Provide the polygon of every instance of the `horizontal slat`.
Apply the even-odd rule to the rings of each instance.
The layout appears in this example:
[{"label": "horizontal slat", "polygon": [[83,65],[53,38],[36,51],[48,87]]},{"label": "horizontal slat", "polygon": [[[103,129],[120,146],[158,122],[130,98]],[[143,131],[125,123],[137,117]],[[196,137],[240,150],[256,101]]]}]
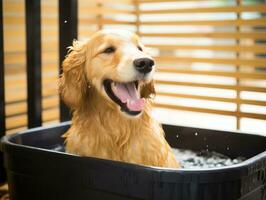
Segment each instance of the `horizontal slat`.
[{"label": "horizontal slat", "polygon": [[18,43],[20,44],[14,42],[12,43],[5,41],[4,40],[5,50],[4,48],[6,54],[7,53],[21,51],[25,51],[26,47],[26,46],[25,42]]},{"label": "horizontal slat", "polygon": [[[4,24],[8,24],[8,26],[13,26],[11,25],[16,26],[21,25],[22,27],[25,23],[25,18],[22,16],[10,15],[12,16],[5,16],[3,22],[4,20]],[[42,16],[41,21],[44,26],[44,24],[47,25],[52,25],[57,23],[55,22],[57,22],[55,17],[46,17]]]},{"label": "horizontal slat", "polygon": [[157,61],[172,62],[176,61],[179,62],[194,63],[192,62],[205,63],[226,64],[231,65],[238,65],[254,67],[259,66],[265,66],[266,64],[266,59],[258,59],[260,58],[254,59],[231,59],[213,58],[204,58],[186,57],[167,56],[161,56],[159,57],[155,57]]},{"label": "horizontal slat", "polygon": [[201,112],[215,114],[225,115],[229,115],[233,116],[236,115],[236,112],[234,111],[218,110],[205,108],[192,107],[176,105],[171,104],[159,103],[157,103],[153,104],[157,107],[164,108],[180,110],[190,111],[197,112]]},{"label": "horizontal slat", "polygon": [[189,1],[187,2],[191,1],[195,2],[196,1],[207,1],[205,0],[137,0],[137,2],[142,3],[158,3],[173,2],[180,2]]},{"label": "horizontal slat", "polygon": [[19,116],[12,117],[10,118],[6,118],[6,129],[8,130],[16,128],[18,128],[26,126],[27,122],[27,115],[21,115]]},{"label": "horizontal slat", "polygon": [[118,20],[106,19],[97,19],[99,20],[91,19],[81,19],[80,22],[83,23],[92,24],[105,25],[103,24],[110,25],[135,25],[136,23],[137,22],[127,21]]},{"label": "horizontal slat", "polygon": [[[26,57],[25,53],[8,53],[10,54],[6,54],[5,58],[5,62],[8,66],[8,64],[13,65],[22,63],[26,63]],[[45,51],[47,52],[42,52],[42,57],[44,58],[43,60],[43,64],[49,63],[49,62],[53,61],[57,62],[58,58],[58,54],[56,51],[56,53],[52,51]]]},{"label": "horizontal slat", "polygon": [[[5,44],[12,43],[11,47],[15,47],[16,46],[12,46],[15,44],[19,46],[23,46],[25,45],[25,41],[24,38],[20,37],[7,37],[5,41]],[[46,45],[48,43],[54,43],[58,42],[58,38],[54,36],[49,36],[49,37],[45,35],[43,37],[46,39],[42,40],[41,41],[42,45]],[[17,48],[13,48],[10,50],[16,50],[16,52],[21,51],[21,50]],[[6,49],[6,51],[9,51],[9,49]],[[56,49],[55,47],[54,49]]]},{"label": "horizontal slat", "polygon": [[243,112],[229,111],[221,110],[217,110],[204,108],[200,108],[183,106],[175,105],[160,103],[155,103],[154,105],[157,107],[169,109],[183,110],[186,111],[198,112],[214,114],[225,115],[241,117],[244,117],[258,119],[266,119],[266,115],[262,114],[249,113]]},{"label": "horizontal slat", "polygon": [[[25,101],[21,102],[20,102],[12,104],[7,104],[6,107],[6,117],[9,117],[17,115],[26,114],[27,106]],[[47,98],[45,96],[42,100],[42,108],[43,110],[50,109],[59,105],[59,100],[58,96],[52,96]]]},{"label": "horizontal slat", "polygon": [[42,103],[43,109],[46,110],[44,109],[49,109],[55,107],[57,107],[59,104],[59,97],[58,95],[54,95],[56,96],[52,96],[47,98],[44,97]]},{"label": "horizontal slat", "polygon": [[[20,39],[19,41],[15,40],[16,41],[10,42],[15,38],[10,38],[8,42],[8,37],[4,37],[7,39],[4,43],[5,43],[5,53],[8,52],[16,52],[20,51],[21,52],[25,51],[26,47],[26,44],[24,39],[21,34],[19,37]],[[42,50],[44,51],[57,50],[58,48],[58,41],[57,39],[53,41],[42,41]]]},{"label": "horizontal slat", "polygon": [[247,73],[243,72],[233,72],[215,71],[210,71],[204,70],[206,71],[200,70],[187,70],[179,69],[165,68],[161,67],[157,69],[158,72],[177,73],[188,74],[199,75],[218,76],[227,77],[231,77],[245,79],[265,79],[266,75],[266,73],[261,73],[251,72]]},{"label": "horizontal slat", "polygon": [[[22,3],[20,2],[16,3],[11,1],[7,2],[8,1],[4,2],[3,3],[3,10],[10,12],[8,13],[13,12],[21,13],[24,12],[24,7]],[[4,15],[5,17],[5,13],[4,11]]]},{"label": "horizontal slat", "polygon": [[50,109],[43,111],[43,122],[45,122],[57,120],[59,119],[59,109],[57,106],[56,108]]},{"label": "horizontal slat", "polygon": [[13,104],[6,105],[6,117],[10,117],[16,115],[26,114],[26,102],[24,101],[22,102],[20,102]]},{"label": "horizontal slat", "polygon": [[[11,92],[15,90],[18,91],[16,90],[22,89],[22,90],[26,88],[26,77],[22,78],[24,79],[15,79],[7,80],[5,85],[9,92]],[[42,79],[42,86],[45,87],[49,87],[50,84],[50,87],[53,83],[55,87],[57,87],[56,85],[58,80],[58,76],[48,76],[50,77],[43,76]],[[51,72],[53,72],[52,70]]]},{"label": "horizontal slat", "polygon": [[[6,102],[9,103],[13,103],[17,102],[26,101],[26,91],[24,90],[19,90],[15,92],[7,92],[6,95]],[[43,95],[41,96],[46,97],[56,95],[58,92],[59,91],[55,88],[44,88],[43,91]]]},{"label": "horizontal slat", "polygon": [[[13,38],[16,41],[20,41],[20,43],[22,43],[24,42],[25,32],[26,31],[20,30],[12,30],[8,29],[4,32],[8,40],[12,41]],[[50,37],[50,38],[54,37],[58,34],[58,30],[54,28],[47,28],[44,26],[41,31],[42,37],[45,38]],[[45,45],[49,45],[51,43],[49,40],[48,44],[46,43],[48,42],[44,40],[41,42]],[[55,50],[58,47],[54,46],[53,46]],[[9,49],[4,49],[7,51],[9,51]],[[53,43],[55,43],[54,41]],[[23,44],[19,44],[21,45]],[[14,41],[13,42],[14,44]]]},{"label": "horizontal slat", "polygon": [[17,133],[21,133],[19,132],[24,131],[28,128],[26,126],[22,126],[22,127],[10,129],[6,131],[6,135]]},{"label": "horizontal slat", "polygon": [[163,14],[190,13],[210,13],[229,12],[233,12],[237,13],[244,12],[266,12],[266,7],[263,3],[262,5],[251,5],[233,6],[229,6],[211,7],[207,7],[187,8],[171,9],[167,9],[147,10],[140,10],[140,14]]},{"label": "horizontal slat", "polygon": [[163,50],[204,50],[223,51],[228,51],[245,52],[264,53],[266,52],[266,45],[254,45],[248,46],[240,45],[242,46],[236,45],[213,45],[207,46],[209,45],[204,46],[200,45],[162,45],[148,44],[145,46],[152,48],[157,48]]},{"label": "horizontal slat", "polygon": [[[8,0],[7,1],[3,3],[4,9],[4,10],[8,12],[4,12],[4,17],[5,15],[6,14],[13,13],[17,14],[25,16],[24,15],[24,13],[23,13],[25,9],[24,6],[23,1],[18,1],[16,2]],[[57,11],[57,7],[56,4],[50,5],[46,5],[42,2],[41,8],[45,15],[46,12],[51,13],[53,10],[53,12]]]},{"label": "horizontal slat", "polygon": [[[20,116],[8,117],[6,118],[6,122],[7,130],[18,128],[24,127],[27,126],[27,115],[18,115]],[[43,111],[43,123],[46,122],[56,120],[58,120],[59,116],[58,107],[50,109]]]},{"label": "horizontal slat", "polygon": [[[25,64],[23,63],[17,63],[17,64],[10,65],[12,64],[6,64],[6,75],[8,76],[17,75],[15,76],[20,76],[24,74],[26,69]],[[49,62],[45,63],[44,62],[42,67],[43,73],[45,78],[46,77],[45,73],[51,74],[51,72],[58,72],[58,63],[55,61],[50,60]]]},{"label": "horizontal slat", "polygon": [[42,16],[44,17],[49,16],[49,14],[53,13],[55,18],[59,15],[57,15],[58,9],[58,5],[54,4],[55,5],[46,5],[42,4],[41,7]]},{"label": "horizontal slat", "polygon": [[238,19],[234,20],[196,20],[190,21],[192,20],[174,21],[140,21],[141,25],[157,25],[155,26],[164,25],[196,25],[217,26],[255,26],[266,25],[266,19],[245,19],[247,20],[241,19]]},{"label": "horizontal slat", "polygon": [[241,39],[245,38],[256,39],[266,39],[266,32],[238,32],[240,33],[232,32],[216,32],[202,33],[198,33],[200,32],[194,33],[187,32],[185,33],[140,33],[140,36],[147,37],[175,37],[190,38],[192,37],[197,38],[201,37],[216,38],[230,38]]},{"label": "horizontal slat", "polygon": [[227,98],[219,97],[207,96],[197,95],[185,94],[173,93],[160,91],[155,93],[157,94],[155,95],[164,96],[174,97],[181,98],[198,99],[202,100],[213,101],[217,101],[231,103],[247,104],[251,105],[266,106],[266,101],[249,100],[245,99]]},{"label": "horizontal slat", "polygon": [[102,6],[103,7],[87,7],[83,10],[90,14],[99,14],[103,15],[114,14],[135,14],[135,11],[131,10],[127,10],[121,9],[110,8]]},{"label": "horizontal slat", "polygon": [[120,4],[131,4],[136,0],[121,0],[117,1],[109,0],[97,0],[98,3],[112,3],[113,5]]},{"label": "horizontal slat", "polygon": [[262,87],[244,86],[231,85],[219,84],[214,84],[200,83],[188,82],[172,81],[160,80],[156,80],[156,83],[159,84],[173,85],[177,85],[193,87],[213,88],[220,89],[236,90],[243,91],[263,92],[265,93],[266,92],[266,88]]}]

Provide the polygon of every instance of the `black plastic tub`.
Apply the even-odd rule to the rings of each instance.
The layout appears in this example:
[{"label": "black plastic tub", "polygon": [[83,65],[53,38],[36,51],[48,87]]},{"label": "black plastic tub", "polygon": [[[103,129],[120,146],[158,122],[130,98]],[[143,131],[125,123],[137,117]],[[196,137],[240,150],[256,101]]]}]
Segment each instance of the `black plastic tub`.
[{"label": "black plastic tub", "polygon": [[[187,200],[261,200],[266,199],[266,137],[232,132],[177,126],[164,125],[168,142],[174,147],[195,150],[201,150],[205,148],[207,142],[209,151],[216,151],[232,157],[242,156],[249,159],[241,163],[227,167],[197,170],[148,167],[120,162],[87,157],[81,157],[64,153],[62,135],[69,127],[69,123],[63,123],[56,126],[45,128],[37,128],[28,130],[22,133],[3,137],[1,144],[1,148],[4,153],[5,165],[7,172],[11,200],[83,200],[94,199],[98,200],[127,199],[154,199],[162,200],[166,199]],[[194,136],[197,131],[197,137]]]}]

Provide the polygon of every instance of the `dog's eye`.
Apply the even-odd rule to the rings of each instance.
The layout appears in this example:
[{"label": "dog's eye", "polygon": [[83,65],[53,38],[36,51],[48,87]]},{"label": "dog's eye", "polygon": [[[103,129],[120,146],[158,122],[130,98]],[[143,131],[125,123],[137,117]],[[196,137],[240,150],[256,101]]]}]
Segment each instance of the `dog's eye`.
[{"label": "dog's eye", "polygon": [[108,54],[115,52],[116,49],[114,49],[116,48],[112,46],[107,48],[102,52]]},{"label": "dog's eye", "polygon": [[143,49],[139,46],[137,46],[137,47],[139,51],[143,51]]}]

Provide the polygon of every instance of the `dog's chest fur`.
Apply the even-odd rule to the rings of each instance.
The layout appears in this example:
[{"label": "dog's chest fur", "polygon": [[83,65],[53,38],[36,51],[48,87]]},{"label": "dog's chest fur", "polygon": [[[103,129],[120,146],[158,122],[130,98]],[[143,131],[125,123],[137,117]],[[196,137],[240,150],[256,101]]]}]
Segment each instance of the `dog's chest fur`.
[{"label": "dog's chest fur", "polygon": [[172,167],[176,166],[174,159],[169,146],[165,140],[163,131],[159,124],[152,119],[146,110],[138,119],[131,119],[126,117],[115,111],[108,109],[101,109],[101,112],[96,113],[92,112],[85,118],[78,113],[74,113],[73,119],[73,124],[66,134],[66,151],[83,156],[89,156],[115,160],[154,166],[167,166]]}]

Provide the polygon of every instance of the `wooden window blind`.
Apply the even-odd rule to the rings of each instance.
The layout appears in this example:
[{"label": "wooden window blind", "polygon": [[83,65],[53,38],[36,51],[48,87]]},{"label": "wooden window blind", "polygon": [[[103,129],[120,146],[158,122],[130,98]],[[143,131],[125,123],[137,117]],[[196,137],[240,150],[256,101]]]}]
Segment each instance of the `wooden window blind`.
[{"label": "wooden window blind", "polygon": [[[154,105],[159,108],[181,111],[189,111],[197,113],[206,113],[224,116],[233,116],[236,120],[236,128],[241,129],[241,119],[246,118],[258,120],[266,120],[266,7],[264,1],[250,1],[246,0],[226,1],[200,1],[162,0],[98,0],[94,1],[78,0],[78,39],[86,38],[96,30],[108,28],[122,28],[132,30],[139,34],[151,53],[155,57],[158,69],[155,77],[157,93]],[[4,0],[3,4],[4,12],[4,29],[6,104],[6,116],[7,132],[11,133],[26,128],[27,124],[26,88],[25,24],[25,18],[24,1],[12,0]],[[59,114],[59,100],[57,90],[58,66],[58,2],[51,0],[42,1],[41,9],[42,37],[42,110],[43,123],[58,122]]]}]

